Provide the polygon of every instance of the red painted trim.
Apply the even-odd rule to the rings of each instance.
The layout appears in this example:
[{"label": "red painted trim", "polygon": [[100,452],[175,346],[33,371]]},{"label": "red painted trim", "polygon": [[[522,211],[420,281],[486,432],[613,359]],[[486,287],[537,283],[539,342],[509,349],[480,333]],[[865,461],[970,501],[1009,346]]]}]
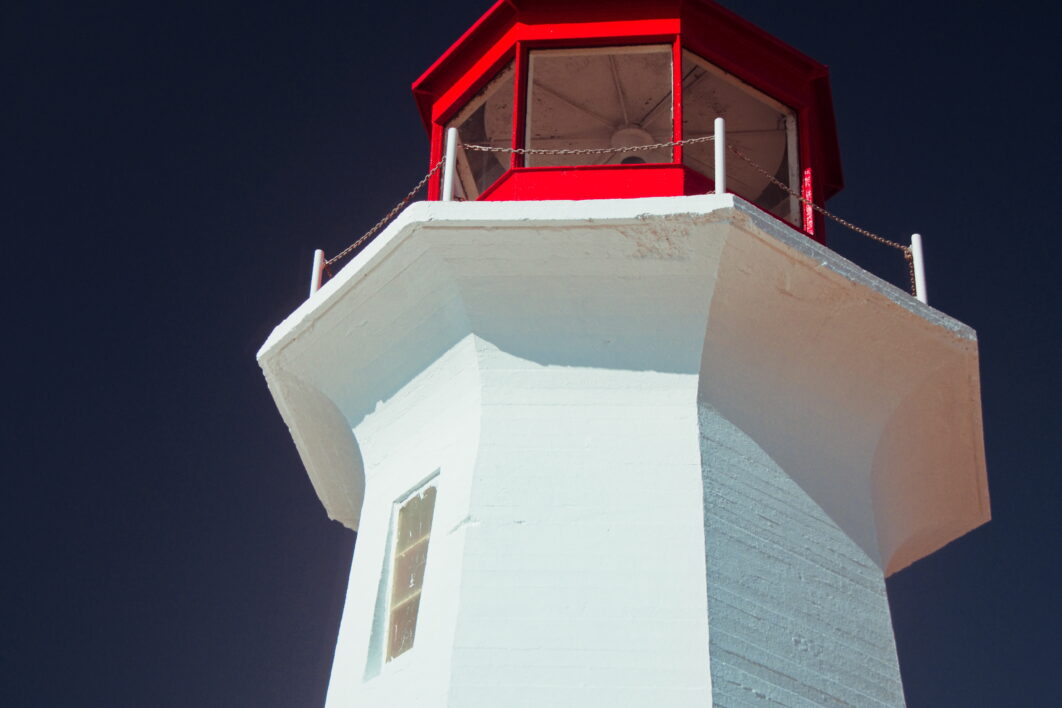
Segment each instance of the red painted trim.
[{"label": "red painted trim", "polygon": [[639,0],[512,0],[512,4],[519,10],[522,19],[530,23],[542,24],[562,22],[568,23],[609,21],[619,19],[638,20],[677,16],[683,0],[656,0],[652,2]]},{"label": "red painted trim", "polygon": [[[526,120],[528,97],[529,64],[528,49],[523,42],[518,42],[516,52],[516,79],[514,83],[514,115],[513,132],[511,144],[514,148],[523,148],[525,144]],[[524,157],[516,152],[511,155],[510,168],[524,167]]]},{"label": "red painted trim", "polygon": [[[680,141],[682,137],[682,54],[681,37],[677,35],[673,40],[672,49],[672,101],[673,141]],[[677,164],[682,164],[683,158],[681,145],[676,145],[673,149],[672,159]]]},{"label": "red painted trim", "polygon": [[509,170],[480,196],[480,201],[571,200],[650,197],[655,196],[677,196],[706,193],[711,187],[710,181],[702,175],[682,165],[664,163],[660,164],[528,167]]},{"label": "red painted trim", "polygon": [[493,201],[520,200],[580,199],[601,199],[675,195],[683,189],[683,175],[680,167],[668,164],[628,166],[624,169],[608,166],[577,167],[573,168],[543,167],[524,168],[511,171],[496,183],[486,199]]},{"label": "red painted trim", "polygon": [[801,192],[802,196],[806,201],[802,203],[803,225],[803,230],[810,236],[815,237],[815,212],[810,203],[814,203],[814,196],[815,192],[813,188],[812,167],[804,167],[802,175]]},{"label": "red painted trim", "polygon": [[[823,198],[824,188],[819,170],[813,170],[812,175],[813,202],[820,206],[826,206]],[[809,235],[817,241],[825,245],[826,244],[825,217],[820,213],[816,211],[814,214],[814,231]]]},{"label": "red painted trim", "polygon": [[575,43],[571,40],[558,41],[546,40],[526,40],[525,45],[533,49],[590,48],[671,45],[675,40],[676,34],[668,34],[662,35],[650,34],[633,37],[627,36],[604,36]]},{"label": "red painted trim", "polygon": [[[622,20],[601,22],[530,25],[523,23],[520,39],[530,42],[540,42],[570,46],[605,46],[618,40],[625,44],[640,43],[677,35],[681,29],[677,18],[667,19],[626,21]],[[578,41],[579,45],[571,45],[572,40]]]},{"label": "red painted trim", "polygon": [[432,122],[445,122],[471,99],[475,94],[513,59],[515,54],[517,32],[514,28],[498,43],[486,50],[478,61],[474,62],[466,73],[456,79],[430,104],[430,119],[426,119],[428,126]]},{"label": "red painted trim", "polygon": [[463,75],[468,73],[471,67],[484,53],[484,43],[495,43],[516,20],[517,10],[510,0],[499,0],[413,83],[413,92],[418,104],[426,127],[430,128],[433,105],[445,88],[451,86]]},{"label": "red painted trim", "polygon": [[[443,155],[443,144],[444,130],[442,125],[436,124],[432,126],[431,137],[431,143],[429,165],[429,169],[434,166]],[[441,170],[430,179],[428,184],[427,199],[432,201],[439,200],[441,192]]]},{"label": "red painted trim", "polygon": [[684,190],[682,194],[687,196],[691,195],[706,194],[710,193],[714,191],[714,181],[700,172],[699,172],[682,164],[684,171]]}]

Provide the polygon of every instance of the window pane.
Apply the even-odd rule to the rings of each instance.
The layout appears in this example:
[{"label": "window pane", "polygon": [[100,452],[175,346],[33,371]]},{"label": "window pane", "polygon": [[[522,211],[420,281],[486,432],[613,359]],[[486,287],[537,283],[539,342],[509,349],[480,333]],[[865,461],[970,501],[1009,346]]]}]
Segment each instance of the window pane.
[{"label": "window pane", "polygon": [[[796,120],[792,110],[689,52],[683,52],[683,138],[701,137],[712,134],[714,118],[721,116],[726,119],[727,142],[745,154],[777,179],[799,193]],[[799,225],[799,202],[738,156],[728,150],[727,157],[727,185],[730,190],[769,212]],[[710,141],[683,147],[683,160],[686,165],[710,177],[714,175],[714,147]]]},{"label": "window pane", "polygon": [[[514,71],[511,63],[491,80],[489,84],[458,113],[448,126],[458,128],[461,143],[511,148],[513,128]],[[504,153],[458,150],[456,192],[458,197],[469,200],[474,200],[506,171],[510,165],[511,153]]]},{"label": "window pane", "polygon": [[403,503],[398,513],[391,571],[390,604],[388,614],[388,634],[386,659],[390,660],[411,648],[413,644],[425,571],[436,496],[436,487],[428,487],[420,493],[411,497]]},{"label": "window pane", "polygon": [[392,585],[392,604],[395,605],[407,599],[414,594],[420,591],[422,587],[428,547],[428,537],[397,556],[394,567],[394,575]]},{"label": "window pane", "polygon": [[[526,147],[538,149],[578,149],[635,146],[671,141],[673,136],[671,48],[667,46],[636,46],[587,49],[543,50],[530,52],[529,96]],[[528,155],[525,164],[529,166],[613,164],[647,162],[672,162],[671,148],[659,148],[655,150],[591,155]]]},{"label": "window pane", "polygon": [[429,487],[419,495],[412,497],[405,502],[399,512],[396,539],[396,552],[400,553],[428,535],[431,529],[436,490],[434,487]]},{"label": "window pane", "polygon": [[390,615],[390,623],[388,637],[387,661],[412,648],[415,636],[416,624],[419,608],[420,593],[418,593],[415,597],[393,609]]}]

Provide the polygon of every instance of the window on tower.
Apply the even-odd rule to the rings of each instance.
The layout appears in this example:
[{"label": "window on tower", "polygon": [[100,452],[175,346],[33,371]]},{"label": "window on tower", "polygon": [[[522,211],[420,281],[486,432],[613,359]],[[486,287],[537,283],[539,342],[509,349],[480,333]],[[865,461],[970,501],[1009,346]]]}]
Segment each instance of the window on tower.
[{"label": "window on tower", "polygon": [[412,648],[415,636],[428,552],[437,489],[433,486],[427,486],[416,492],[400,503],[394,524],[392,550],[391,579],[388,597],[388,618],[385,661],[389,661]]},{"label": "window on tower", "polygon": [[[538,50],[530,51],[526,137],[526,147],[534,149],[593,149],[644,146],[673,140],[672,49],[665,45]],[[596,154],[528,155],[525,164],[530,167],[541,166],[666,163],[673,159],[670,147],[650,150]]]}]

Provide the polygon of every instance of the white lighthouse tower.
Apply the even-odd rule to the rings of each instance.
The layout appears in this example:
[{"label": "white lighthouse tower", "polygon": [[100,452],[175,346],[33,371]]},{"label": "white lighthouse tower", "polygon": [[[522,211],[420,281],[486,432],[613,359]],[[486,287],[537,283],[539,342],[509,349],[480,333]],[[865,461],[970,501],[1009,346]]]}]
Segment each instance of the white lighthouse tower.
[{"label": "white lighthouse tower", "polygon": [[[417,81],[413,88],[433,142],[432,166],[444,157],[444,134],[455,127],[461,144],[430,184],[429,201],[412,204],[277,328],[258,354],[267,381],[328,515],[359,532],[326,702],[327,707],[903,706],[904,700],[883,579],[989,519],[981,424],[976,336],[973,331],[829,251],[815,210],[842,185],[826,68],[707,0],[634,0],[614,3],[501,0]],[[719,116],[727,121],[727,148],[710,131]]]}]

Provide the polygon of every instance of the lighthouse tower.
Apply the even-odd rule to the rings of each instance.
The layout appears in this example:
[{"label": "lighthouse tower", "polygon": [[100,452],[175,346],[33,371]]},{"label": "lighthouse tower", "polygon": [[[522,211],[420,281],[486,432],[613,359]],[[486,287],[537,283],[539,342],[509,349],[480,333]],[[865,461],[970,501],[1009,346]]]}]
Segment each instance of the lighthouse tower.
[{"label": "lighthouse tower", "polygon": [[[273,332],[258,354],[268,383],[326,512],[358,534],[328,692],[327,707],[903,706],[904,702],[884,579],[989,518],[981,424],[976,336],[973,331],[828,250],[817,210],[843,185],[826,68],[707,0],[501,0],[413,85],[432,142],[431,166],[452,155],[431,178],[428,201],[411,204]],[[712,134],[716,117],[726,119],[725,141]]]}]

